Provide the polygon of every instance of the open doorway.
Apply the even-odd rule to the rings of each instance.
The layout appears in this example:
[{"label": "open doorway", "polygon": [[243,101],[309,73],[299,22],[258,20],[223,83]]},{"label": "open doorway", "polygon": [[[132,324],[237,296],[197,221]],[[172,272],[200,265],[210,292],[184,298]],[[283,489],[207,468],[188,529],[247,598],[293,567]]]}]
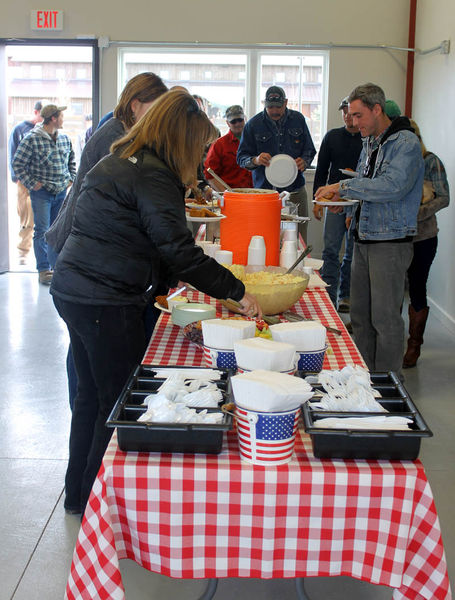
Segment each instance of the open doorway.
[{"label": "open doorway", "polygon": [[[6,96],[6,136],[9,141],[12,132],[18,124],[29,123],[25,129],[34,126],[38,112],[36,108],[41,104],[53,104],[66,107],[62,132],[70,137],[77,163],[91,127],[97,125],[99,114],[98,79],[98,49],[95,40],[82,43],[71,41],[46,42],[42,40],[17,44],[7,43],[4,47],[4,72]],[[0,257],[1,264],[8,264],[9,271],[34,271],[36,267],[29,221],[27,223],[27,231],[22,230],[18,213],[18,185],[12,181],[10,169],[10,152],[8,152],[8,171],[3,180],[8,182],[6,192],[0,196],[0,202],[5,201],[7,205],[8,222],[7,227],[8,245],[0,249],[0,253],[7,253],[7,257]]]}]

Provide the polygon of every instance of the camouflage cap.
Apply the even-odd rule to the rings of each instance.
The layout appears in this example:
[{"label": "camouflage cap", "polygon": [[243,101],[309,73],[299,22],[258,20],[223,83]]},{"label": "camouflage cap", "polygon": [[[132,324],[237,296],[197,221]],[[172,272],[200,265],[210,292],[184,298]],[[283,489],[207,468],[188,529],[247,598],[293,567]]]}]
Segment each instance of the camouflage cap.
[{"label": "camouflage cap", "polygon": [[226,120],[230,122],[232,120],[236,118],[241,118],[245,119],[245,115],[243,109],[240,105],[232,105],[226,109],[225,116]]}]

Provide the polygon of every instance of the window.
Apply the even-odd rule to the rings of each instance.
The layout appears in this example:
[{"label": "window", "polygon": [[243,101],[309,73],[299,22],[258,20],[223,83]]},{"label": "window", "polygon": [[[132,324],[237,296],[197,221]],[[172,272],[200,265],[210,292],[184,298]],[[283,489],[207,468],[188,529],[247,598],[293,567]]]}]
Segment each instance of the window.
[{"label": "window", "polygon": [[286,48],[282,50],[273,49],[232,47],[228,50],[212,47],[183,48],[177,46],[160,50],[155,44],[152,48],[121,48],[119,52],[121,71],[119,79],[120,87],[119,92],[131,77],[143,71],[159,73],[167,86],[184,85],[190,93],[206,98],[208,115],[223,134],[228,130],[223,116],[227,107],[234,104],[242,105],[249,117],[262,110],[265,92],[268,87],[275,84],[285,89],[289,108],[300,111],[304,114],[316,148],[318,148],[326,125],[327,70],[328,53]]},{"label": "window", "polygon": [[222,133],[226,133],[227,127],[224,117],[225,110],[229,106],[235,104],[245,105],[246,88],[245,79],[238,75],[246,72],[247,58],[245,54],[230,54],[187,51],[183,52],[168,52],[146,51],[142,48],[140,52],[128,51],[123,52],[121,80],[123,86],[133,76],[144,71],[151,71],[157,73],[166,72],[167,77],[162,77],[167,86],[182,85],[186,87],[190,93],[199,95],[206,100],[207,114]]},{"label": "window", "polygon": [[42,66],[40,65],[31,65],[30,68],[30,77],[33,79],[41,79],[42,77]]},{"label": "window", "polygon": [[260,60],[261,83],[261,98],[264,98],[266,89],[270,86],[276,84],[285,90],[288,101],[288,108],[299,111],[306,117],[308,127],[315,145],[318,150],[322,137],[322,132],[326,129],[321,122],[322,105],[325,104],[323,84],[325,71],[324,65],[325,61],[323,55],[312,54],[278,53],[269,54],[263,53]]},{"label": "window", "polygon": [[76,79],[84,79],[87,77],[87,73],[86,69],[80,68],[79,67],[76,71]]},{"label": "window", "polygon": [[10,66],[8,70],[10,79],[11,81],[15,79],[22,79],[23,77],[23,68],[20,66]]}]

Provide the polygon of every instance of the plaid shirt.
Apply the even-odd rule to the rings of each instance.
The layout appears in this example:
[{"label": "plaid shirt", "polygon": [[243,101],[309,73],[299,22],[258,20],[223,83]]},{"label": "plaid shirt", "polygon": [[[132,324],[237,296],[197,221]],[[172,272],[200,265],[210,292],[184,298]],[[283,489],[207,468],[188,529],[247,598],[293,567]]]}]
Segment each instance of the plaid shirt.
[{"label": "plaid shirt", "polygon": [[61,193],[74,180],[76,173],[76,164],[71,142],[67,135],[59,133],[55,140],[40,126],[36,126],[26,137],[21,140],[13,159],[13,168],[16,176],[23,185],[31,191],[38,182],[42,183],[44,189],[53,194]]}]

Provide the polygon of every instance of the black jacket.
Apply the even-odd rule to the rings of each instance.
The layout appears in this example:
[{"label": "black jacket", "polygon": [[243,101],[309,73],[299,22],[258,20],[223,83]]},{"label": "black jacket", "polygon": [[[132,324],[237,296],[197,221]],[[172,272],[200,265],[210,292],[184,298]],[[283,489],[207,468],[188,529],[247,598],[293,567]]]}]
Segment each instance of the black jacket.
[{"label": "black jacket", "polygon": [[195,243],[186,223],[183,186],[165,164],[152,151],[144,150],[129,159],[121,159],[115,154],[106,156],[87,174],[77,203],[71,232],[59,256],[55,267],[51,289],[53,295],[74,303],[104,305],[135,305],[147,302],[160,286],[175,285],[179,279],[214,297],[240,300],[244,294],[244,286],[229,271],[207,256]]},{"label": "black jacket", "polygon": [[340,169],[351,169],[355,172],[362,147],[362,141],[360,133],[352,134],[344,127],[330,129],[324,137],[319,150],[317,166],[314,178],[313,196],[319,187],[338,182],[342,179],[346,179],[346,176],[340,172]]}]

